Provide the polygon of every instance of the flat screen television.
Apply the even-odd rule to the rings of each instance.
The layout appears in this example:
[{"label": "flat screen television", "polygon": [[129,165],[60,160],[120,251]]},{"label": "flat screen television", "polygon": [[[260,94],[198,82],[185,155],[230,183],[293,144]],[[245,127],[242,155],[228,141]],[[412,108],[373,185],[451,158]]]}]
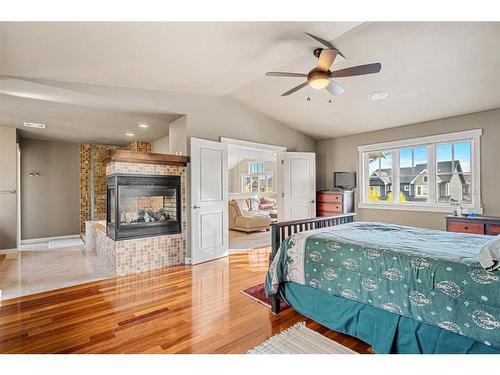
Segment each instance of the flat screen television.
[{"label": "flat screen television", "polygon": [[346,189],[352,189],[356,187],[356,173],[354,172],[334,172],[334,178],[333,185],[335,188]]}]

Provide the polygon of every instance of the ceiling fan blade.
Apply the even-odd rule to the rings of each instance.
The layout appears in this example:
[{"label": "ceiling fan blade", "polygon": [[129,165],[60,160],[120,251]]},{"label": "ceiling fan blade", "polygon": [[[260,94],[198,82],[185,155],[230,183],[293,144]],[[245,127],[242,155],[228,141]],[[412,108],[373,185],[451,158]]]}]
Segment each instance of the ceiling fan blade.
[{"label": "ceiling fan blade", "polygon": [[381,63],[374,63],[372,64],[368,64],[351,67],[331,72],[330,77],[335,78],[353,76],[369,74],[378,73],[381,69]]},{"label": "ceiling fan blade", "polygon": [[307,81],[289,90],[281,95],[282,96],[287,96],[299,90],[308,85],[308,83]]},{"label": "ceiling fan blade", "polygon": [[264,75],[268,76],[283,77],[307,77],[307,74],[301,73],[282,72],[268,72]]},{"label": "ceiling fan blade", "polygon": [[327,41],[312,34],[306,32],[306,34],[320,43],[327,47],[327,48],[336,50],[339,55],[346,59],[346,58],[332,43]]},{"label": "ceiling fan blade", "polygon": [[330,84],[326,87],[326,90],[330,92],[334,96],[342,94],[345,90],[337,83],[332,80],[330,80]]},{"label": "ceiling fan blade", "polygon": [[334,49],[324,49],[326,50],[321,51],[321,53],[318,60],[317,67],[320,71],[324,71],[325,72],[329,70],[335,59],[337,55],[338,51]]},{"label": "ceiling fan blade", "polygon": [[317,41],[325,46],[330,49],[335,49],[335,47],[329,42],[323,39],[312,34],[306,32],[306,34]]}]

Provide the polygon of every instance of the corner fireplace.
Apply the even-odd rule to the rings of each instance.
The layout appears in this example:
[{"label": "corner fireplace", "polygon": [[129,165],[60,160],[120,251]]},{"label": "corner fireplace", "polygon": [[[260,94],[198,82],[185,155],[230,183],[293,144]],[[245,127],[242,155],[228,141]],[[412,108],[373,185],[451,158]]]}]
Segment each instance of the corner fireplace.
[{"label": "corner fireplace", "polygon": [[114,174],[107,177],[107,214],[106,218],[107,226],[106,232],[108,236],[115,240],[128,239],[181,233],[180,176],[167,176]]}]

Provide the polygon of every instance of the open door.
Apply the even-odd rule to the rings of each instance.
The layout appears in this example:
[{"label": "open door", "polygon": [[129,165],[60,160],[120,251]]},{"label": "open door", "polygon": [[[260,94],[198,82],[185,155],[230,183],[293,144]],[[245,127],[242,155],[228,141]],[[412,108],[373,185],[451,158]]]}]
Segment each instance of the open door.
[{"label": "open door", "polygon": [[282,220],[286,221],[312,218],[316,216],[316,204],[315,200],[316,190],[316,174],[315,153],[297,152],[285,152],[280,154],[281,164],[281,174],[283,184],[281,198],[282,212]]},{"label": "open door", "polygon": [[193,264],[199,263],[219,258],[228,255],[228,180],[227,157],[227,144],[196,138],[191,138],[190,143],[191,175],[191,255]]}]

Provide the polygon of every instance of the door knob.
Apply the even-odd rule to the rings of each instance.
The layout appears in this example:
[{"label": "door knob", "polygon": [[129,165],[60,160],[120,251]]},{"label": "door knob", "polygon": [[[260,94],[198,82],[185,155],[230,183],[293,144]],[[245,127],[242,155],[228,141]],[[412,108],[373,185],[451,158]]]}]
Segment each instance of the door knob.
[{"label": "door knob", "polygon": [[16,194],[16,190],[14,189],[10,189],[12,190],[0,190],[0,193],[5,193]]},{"label": "door knob", "polygon": [[193,205],[193,209],[199,209],[202,207],[195,205]]}]

